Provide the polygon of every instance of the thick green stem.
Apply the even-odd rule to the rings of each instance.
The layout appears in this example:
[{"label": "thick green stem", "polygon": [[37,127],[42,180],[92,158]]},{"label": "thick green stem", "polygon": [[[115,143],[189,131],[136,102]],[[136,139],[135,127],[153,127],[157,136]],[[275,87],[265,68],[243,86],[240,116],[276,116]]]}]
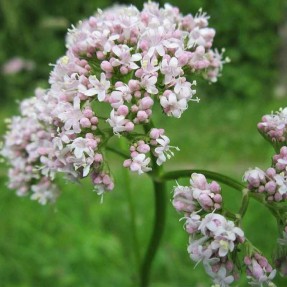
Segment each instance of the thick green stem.
[{"label": "thick green stem", "polygon": [[130,220],[131,232],[133,247],[135,259],[137,266],[137,271],[140,266],[140,251],[138,238],[136,228],[136,214],[134,206],[134,201],[132,196],[132,192],[130,184],[130,180],[128,172],[128,170],[123,170],[123,175],[125,183],[125,189],[127,193],[128,205],[130,216]]},{"label": "thick green stem", "polygon": [[161,240],[164,231],[165,223],[166,205],[165,182],[159,182],[153,181],[154,192],[155,200],[155,212],[153,229],[152,234],[143,262],[141,266],[140,275],[140,286],[145,287],[149,286],[150,278],[150,273],[152,265],[153,260],[155,256]]},{"label": "thick green stem", "polygon": [[[144,257],[142,263],[140,271],[140,287],[148,287],[150,280],[150,273],[153,261],[159,246],[164,230],[165,225],[166,209],[166,185],[164,180],[159,180],[162,173],[162,168],[157,165],[155,156],[151,153],[152,172],[148,174],[152,177],[154,192],[154,201],[155,211],[153,229],[149,244]],[[144,126],[145,133],[148,134],[153,126],[151,122]]]}]

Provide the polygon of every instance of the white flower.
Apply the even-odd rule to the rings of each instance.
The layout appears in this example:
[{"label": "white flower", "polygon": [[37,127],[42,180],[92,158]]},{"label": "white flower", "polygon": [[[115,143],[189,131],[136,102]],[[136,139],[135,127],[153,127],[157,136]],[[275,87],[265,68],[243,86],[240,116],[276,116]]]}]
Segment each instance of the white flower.
[{"label": "white flower", "polygon": [[132,162],[130,166],[131,171],[138,172],[139,175],[146,172],[150,171],[152,169],[148,166],[149,164],[151,159],[144,154],[139,154],[132,158]]},{"label": "white flower", "polygon": [[81,137],[74,139],[73,142],[67,147],[70,147],[74,154],[77,159],[80,159],[85,156],[83,155],[86,154],[90,156],[93,155],[93,150],[89,147],[86,139]]},{"label": "white flower", "polygon": [[159,66],[158,65],[159,63],[156,57],[150,57],[147,55],[145,55],[141,61],[141,68],[143,69],[144,75],[152,75],[159,70]]},{"label": "white flower", "polygon": [[126,124],[128,120],[123,116],[121,116],[115,115],[115,111],[114,108],[110,114],[110,118],[106,120],[113,129],[114,134],[119,135],[119,133],[120,133],[126,130],[125,124]]},{"label": "white flower", "polygon": [[206,236],[202,237],[197,240],[193,240],[191,236],[188,248],[188,253],[189,253],[192,260],[198,263],[204,260],[204,261],[210,259],[210,258],[212,254],[212,250],[210,247],[210,246],[205,247],[203,246],[204,244],[208,239],[208,238],[209,237]]},{"label": "white flower", "polygon": [[158,55],[163,56],[165,55],[165,50],[163,42],[163,39],[165,34],[165,30],[161,25],[160,27],[153,29],[149,29],[142,35],[142,39],[146,40],[147,41],[149,45],[148,56],[151,57],[157,53]]},{"label": "white flower", "polygon": [[209,232],[211,232],[214,234],[215,234],[218,228],[223,225],[226,224],[226,221],[225,217],[219,214],[213,213],[209,213],[211,214],[207,214],[202,221],[199,227],[199,229],[203,235],[208,235]]},{"label": "white flower", "polygon": [[225,239],[221,239],[220,237],[212,241],[211,244],[212,249],[218,251],[219,258],[220,257],[224,257],[228,254],[229,250],[231,253],[234,249],[234,245],[235,246],[233,241],[229,241]]},{"label": "white flower", "polygon": [[217,272],[213,272],[211,266],[209,265],[204,265],[206,271],[208,275],[212,277],[214,283],[215,283],[214,287],[229,287],[231,283],[235,282],[234,281],[234,277],[232,275],[228,275],[227,272],[226,268],[223,266],[221,266]]},{"label": "white flower", "polygon": [[130,102],[132,98],[131,92],[128,86],[126,85],[122,85],[124,86],[117,87],[116,90],[112,92],[109,100],[111,104],[112,107],[116,109],[120,106],[124,104],[124,101]]},{"label": "white flower", "polygon": [[89,81],[90,83],[93,87],[89,89],[83,90],[83,87],[80,87],[79,89],[83,94],[87,96],[91,96],[98,95],[98,100],[101,102],[105,100],[107,90],[110,88],[110,81],[108,81],[107,82],[105,73],[101,73],[101,77],[100,82],[95,75],[93,75],[89,76]]},{"label": "white flower", "polygon": [[259,186],[261,182],[265,182],[265,179],[266,175],[264,171],[256,167],[255,169],[251,169],[245,172],[243,179],[244,181],[248,181],[252,186],[257,187]]},{"label": "white flower", "polygon": [[55,116],[57,116],[60,120],[64,122],[64,128],[66,131],[70,131],[70,133],[80,133],[81,131],[80,124],[80,120],[83,116],[83,114],[80,108],[80,101],[79,97],[75,97],[74,100],[74,104],[72,105],[68,102],[60,102],[57,108],[54,112]]},{"label": "white flower", "polygon": [[177,118],[180,118],[183,111],[187,109],[187,101],[185,98],[179,99],[178,100],[176,94],[172,93],[171,93],[166,96],[161,96],[160,99],[160,103],[163,108],[165,112],[168,116],[173,116]]},{"label": "white flower", "polygon": [[114,45],[114,41],[118,39],[119,37],[120,36],[116,34],[114,35],[110,35],[111,32],[107,29],[102,30],[104,31],[93,31],[92,36],[95,42],[103,47],[103,53],[106,54],[111,51],[111,50]]},{"label": "white flower", "polygon": [[185,98],[186,100],[190,100],[196,92],[196,90],[194,90],[190,87],[193,85],[197,85],[196,84],[195,80],[193,83],[188,82],[185,77],[181,77],[176,80],[175,88],[174,86],[174,91],[177,95],[179,99]]},{"label": "white flower", "polygon": [[169,61],[167,59],[163,59],[162,63],[161,64],[161,71],[165,76],[164,85],[168,84],[173,81],[175,77],[179,76],[183,72],[181,67],[180,67],[178,63],[178,59],[176,57],[172,57]]},{"label": "white flower", "polygon": [[155,85],[157,81],[157,77],[155,76],[145,75],[145,76],[141,78],[141,82],[140,83],[141,87],[143,87],[148,93],[153,94],[157,94],[158,92],[158,90]]},{"label": "white flower", "polygon": [[240,238],[244,238],[244,233],[242,229],[236,226],[235,225],[233,221],[228,220],[216,230],[214,234],[219,237],[223,238],[229,241],[235,241],[238,237]]},{"label": "white flower", "polygon": [[279,186],[278,191],[281,195],[286,194],[287,192],[287,181],[285,175],[284,177],[284,173],[280,173],[282,174],[276,174],[274,177],[275,180],[277,185]]},{"label": "white flower", "polygon": [[133,62],[141,61],[142,57],[139,53],[131,55],[130,52],[130,48],[126,45],[122,45],[120,46],[115,46],[112,48],[112,52],[120,59],[115,59],[115,61],[111,64],[114,66],[119,66],[121,65],[127,67],[131,69],[138,69],[139,67],[138,65]]},{"label": "white flower", "polygon": [[213,38],[215,34],[215,30],[210,28],[202,28],[196,27],[190,32],[189,37],[189,39],[187,45],[188,48],[191,48],[195,46],[200,46],[209,47]]},{"label": "white flower", "polygon": [[65,134],[60,135],[60,133],[58,137],[54,137],[52,140],[53,145],[55,149],[63,150],[62,149],[64,148],[64,144],[68,144],[70,141],[69,137]]},{"label": "white flower", "polygon": [[164,135],[161,135],[160,138],[156,139],[156,141],[159,145],[159,146],[155,148],[155,155],[157,158],[156,164],[160,165],[166,161],[166,159],[170,159],[174,154],[171,150],[171,148],[176,148],[174,149],[179,150],[179,148],[178,147],[174,147],[169,145],[170,141],[168,137]]},{"label": "white flower", "polygon": [[37,200],[40,204],[44,205],[48,202],[50,201],[54,202],[57,197],[58,193],[55,186],[47,179],[44,178],[42,181],[35,185],[32,185],[31,188],[33,192],[32,196],[31,194],[31,199],[33,200]]}]

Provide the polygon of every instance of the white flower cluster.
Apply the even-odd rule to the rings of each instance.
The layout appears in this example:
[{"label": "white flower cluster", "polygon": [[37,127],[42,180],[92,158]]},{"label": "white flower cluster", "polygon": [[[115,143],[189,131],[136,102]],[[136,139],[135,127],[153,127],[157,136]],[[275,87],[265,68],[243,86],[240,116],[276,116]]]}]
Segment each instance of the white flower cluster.
[{"label": "white flower cluster", "polygon": [[[3,154],[14,168],[13,157],[9,150],[14,149],[13,130],[19,130],[19,135],[25,137],[21,126],[32,117],[35,123],[30,123],[27,132],[30,136],[27,144],[33,145],[36,159],[32,166],[39,165],[38,177],[42,176],[52,181],[56,173],[61,172],[75,179],[90,176],[100,195],[106,190],[112,190],[114,186],[104,154],[104,150],[112,136],[125,136],[130,143],[131,158],[124,163],[125,166],[140,174],[151,170],[149,152],[153,153],[159,166],[173,155],[175,148],[170,145],[170,141],[164,130],[159,128],[151,129],[143,134],[141,130],[143,125],[147,126],[151,120],[154,105],[159,104],[166,115],[179,118],[188,106],[188,102],[195,99],[194,81],[190,80],[196,72],[211,82],[215,82],[225,62],[217,51],[211,49],[215,30],[208,27],[208,16],[204,13],[200,12],[194,16],[190,15],[183,16],[176,7],[165,5],[163,9],[153,2],[146,3],[142,11],[133,6],[118,6],[105,11],[98,11],[96,15],[84,20],[70,30],[67,37],[67,52],[54,66],[49,79],[50,88],[45,91],[39,89],[32,101],[33,105],[27,104],[22,110],[22,117],[18,121],[14,120],[7,135]],[[38,129],[47,134],[47,144],[35,138],[33,129]],[[29,179],[25,179],[25,189],[32,190],[27,186],[34,184]],[[27,148],[26,143],[21,146],[25,158]],[[19,186],[13,185],[18,190],[22,184],[19,177]],[[11,183],[17,179],[10,178]]]}]

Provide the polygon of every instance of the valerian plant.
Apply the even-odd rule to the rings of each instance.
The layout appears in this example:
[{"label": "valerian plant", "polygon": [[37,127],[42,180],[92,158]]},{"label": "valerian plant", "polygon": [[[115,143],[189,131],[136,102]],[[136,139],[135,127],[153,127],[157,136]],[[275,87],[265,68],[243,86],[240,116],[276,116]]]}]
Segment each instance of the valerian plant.
[{"label": "valerian plant", "polygon": [[[202,263],[208,275],[212,278],[214,286],[230,286],[245,271],[250,284],[257,286],[275,286],[272,282],[277,270],[272,267],[266,258],[246,237],[242,228],[242,220],[248,207],[249,198],[253,198],[265,205],[277,220],[280,235],[275,265],[281,274],[286,276],[287,232],[287,216],[285,203],[287,195],[287,149],[286,145],[287,123],[287,109],[281,110],[277,113],[264,117],[258,127],[260,131],[274,146],[278,154],[274,156],[272,166],[265,171],[258,168],[246,171],[244,179],[248,186],[218,173],[204,170],[181,170],[164,172],[162,165],[180,149],[171,145],[165,130],[153,123],[154,106],[159,105],[163,113],[170,117],[180,118],[190,102],[197,102],[194,76],[203,78],[210,82],[215,82],[227,60],[222,57],[224,53],[212,48],[215,30],[208,26],[208,15],[200,10],[197,14],[183,16],[176,7],[166,5],[161,9],[157,3],[148,2],[140,12],[135,6],[119,6],[103,11],[99,10],[95,15],[70,28],[66,40],[67,52],[53,67],[49,80],[49,90],[37,89],[34,97],[23,101],[20,106],[21,114],[10,119],[9,126],[1,153],[10,165],[8,186],[16,191],[19,196],[27,195],[42,204],[55,201],[60,193],[55,182],[55,175],[61,173],[73,181],[90,176],[95,191],[101,196],[114,189],[112,167],[104,156],[107,150],[119,155],[124,159],[123,166],[139,174],[147,173],[153,182],[155,197],[155,217],[152,235],[144,257],[139,265],[139,286],[148,286],[150,281],[150,269],[164,230],[166,198],[166,182],[184,177],[190,177],[190,186],[177,185],[174,189],[173,204],[176,210],[183,213],[184,227],[189,236],[188,251],[191,259],[197,264]],[[236,214],[225,209],[220,185],[216,182],[225,184],[242,193],[242,205]],[[125,138],[128,145],[129,154],[111,142],[111,138]]]}]

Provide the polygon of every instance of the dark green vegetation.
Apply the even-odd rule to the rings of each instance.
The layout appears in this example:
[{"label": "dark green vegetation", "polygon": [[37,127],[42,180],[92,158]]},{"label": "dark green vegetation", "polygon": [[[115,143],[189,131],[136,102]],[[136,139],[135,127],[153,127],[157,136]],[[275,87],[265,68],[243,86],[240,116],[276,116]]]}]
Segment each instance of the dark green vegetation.
[{"label": "dark green vegetation", "polygon": [[[132,250],[132,238],[130,230],[130,217],[127,201],[127,173],[131,180],[131,190],[136,212],[136,220],[142,255],[149,237],[153,215],[153,196],[148,176],[135,176],[128,173],[121,167],[122,158],[109,154],[113,166],[116,188],[114,192],[105,196],[104,203],[100,205],[100,198],[94,193],[88,180],[80,184],[61,182],[62,195],[54,206],[41,206],[27,198],[18,198],[5,186],[7,169],[5,165],[0,166],[0,287],[23,287],[40,286],[46,287],[135,286],[134,281],[136,269],[135,260]],[[256,131],[256,124],[262,115],[286,105],[286,99],[274,100],[272,94],[278,78],[276,57],[279,42],[278,27],[283,20],[284,4],[281,0],[268,1],[254,0],[247,5],[242,1],[204,1],[194,0],[190,1],[170,1],[185,13],[197,11],[201,5],[211,16],[210,24],[217,29],[216,47],[225,47],[232,62],[226,66],[219,82],[198,92],[201,103],[190,103],[190,109],[184,113],[181,119],[167,119],[159,115],[155,122],[167,130],[173,144],[182,150],[165,166],[166,170],[178,168],[202,168],[224,173],[240,180],[247,167],[268,167],[273,150]],[[36,70],[12,76],[0,75],[1,110],[1,134],[4,130],[3,119],[16,113],[16,100],[30,96],[37,85],[46,86],[50,68],[47,64],[52,63],[64,53],[64,38],[66,27],[80,19],[91,15],[96,8],[111,5],[110,1],[41,1],[1,0],[0,31],[0,63],[13,56],[20,56],[36,61]],[[195,271],[186,251],[187,236],[178,220],[179,216],[169,203],[166,229],[161,247],[155,261],[152,276],[152,287],[176,286],[185,287],[209,287],[209,280],[199,265]],[[277,235],[274,223],[267,210],[252,201],[244,222],[247,236],[271,257]],[[224,195],[229,209],[238,209],[240,197],[232,189],[224,188]],[[284,280],[278,279],[278,286],[285,286]],[[171,181],[169,191],[175,183]]]}]

